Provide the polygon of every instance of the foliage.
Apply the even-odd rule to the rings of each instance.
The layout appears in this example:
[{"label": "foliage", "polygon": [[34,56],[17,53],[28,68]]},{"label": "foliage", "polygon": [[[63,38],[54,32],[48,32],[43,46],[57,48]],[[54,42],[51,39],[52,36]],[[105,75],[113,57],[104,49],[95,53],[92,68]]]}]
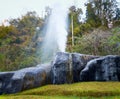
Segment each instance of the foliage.
[{"label": "foliage", "polygon": [[[113,29],[112,32],[106,28],[108,21],[108,20],[113,21],[115,21],[113,23],[115,27],[120,25],[120,19],[119,17],[120,9],[116,7],[116,6],[115,2],[107,0],[99,1],[101,0],[90,0],[93,1],[86,4],[87,9],[86,14],[86,19],[83,23],[80,21],[82,13],[82,10],[73,6],[70,7],[69,17],[71,21],[70,23],[70,27],[67,44],[67,51],[72,52],[76,52],[88,54],[100,55],[115,54],[120,55],[120,35],[119,31],[120,31],[119,27]],[[36,56],[36,51],[40,48],[41,50],[41,44],[43,39],[45,35],[43,35],[41,31],[43,27],[43,24],[47,24],[47,21],[46,21],[38,16],[35,12],[27,12],[27,13],[19,18],[9,20],[10,25],[8,26],[3,26],[5,25],[0,26],[0,71],[4,71],[15,70],[22,68],[31,66],[35,66],[36,64],[40,63],[41,58],[41,52],[39,52],[40,54],[37,53],[40,57]],[[72,18],[73,20],[73,32],[74,32],[73,36],[74,42],[74,46],[72,46],[71,27],[72,29],[71,23],[72,25]],[[49,17],[50,12],[51,14],[51,10],[48,6],[46,9],[47,15],[46,17]],[[105,8],[106,9],[101,9],[101,7]],[[39,45],[39,48],[36,46]],[[115,10],[114,12],[112,11]]]},{"label": "foliage", "polygon": [[[72,25],[74,29],[72,30],[77,33],[79,32],[79,28],[81,16],[83,14],[82,9],[78,8],[74,7],[76,6],[71,6],[69,9],[70,13],[69,11],[70,24],[70,33],[72,29]],[[72,22],[73,22],[73,23],[72,24]]]},{"label": "foliage", "polygon": [[74,36],[80,37],[85,34],[85,33],[90,31],[92,28],[90,24],[88,23],[84,23],[78,26],[79,27],[74,28]]},{"label": "foliage", "polygon": [[12,26],[6,26],[6,28],[3,24],[1,27],[0,25],[0,39],[5,39],[6,38],[11,34],[16,31],[14,27]]},{"label": "foliage", "polygon": [[120,20],[120,8],[117,8],[116,11],[116,15],[114,19],[115,20]]},{"label": "foliage", "polygon": [[94,9],[92,3],[87,3],[86,7],[87,5],[86,16],[87,20],[85,21],[88,23],[93,27],[98,27],[102,24],[99,22],[101,22],[99,17],[95,14]]},{"label": "foliage", "polygon": [[120,28],[118,26],[116,29],[115,27],[112,31],[112,36],[108,38],[108,43],[110,54],[113,54],[120,55]]},{"label": "foliage", "polygon": [[26,50],[22,48],[19,46],[11,45],[13,46],[1,47],[0,49],[0,53],[1,51],[0,56],[0,64],[1,62],[0,66],[0,68],[1,66],[0,71],[4,71],[17,70],[21,68],[23,68],[33,66],[37,64],[37,60],[33,54],[29,54],[28,56]]},{"label": "foliage", "polygon": [[[88,0],[90,1],[85,4],[86,6],[86,20],[83,21],[85,22],[80,22],[80,18],[78,21],[78,17],[82,15],[82,11],[79,9],[78,11],[75,6],[71,6],[69,10],[70,10],[70,14],[69,15],[71,19],[73,16],[73,29],[72,28],[72,22],[71,20],[70,28],[70,32],[68,38],[67,47],[67,51],[72,52],[77,52],[89,54],[100,55],[104,55],[114,53],[112,54],[116,54],[120,51],[118,51],[119,48],[115,50],[115,49],[110,51],[109,49],[107,52],[107,49],[111,48],[109,42],[111,40],[108,40],[109,36],[104,38],[104,36],[107,33],[103,34],[102,31],[103,29],[103,32],[107,30],[110,24],[110,22],[113,27],[119,26],[120,22],[119,18],[119,14],[120,12],[118,6],[116,2],[118,2],[115,0]],[[95,35],[93,30],[97,30],[97,28],[101,29],[101,31],[99,34],[99,31],[95,31],[97,32]],[[98,39],[100,41],[97,43]],[[72,33],[72,29],[73,31],[73,35]],[[73,44],[73,40],[74,42],[74,44]],[[77,13],[80,12],[79,14]],[[100,34],[101,32],[102,34]],[[90,45],[92,46],[89,46]],[[117,52],[114,52],[115,51]]]},{"label": "foliage", "polygon": [[73,23],[74,27],[77,27],[80,23],[81,16],[83,13],[81,8],[76,8],[75,6],[71,6],[69,9],[70,13],[69,11],[69,16],[72,22],[72,17],[73,19]]},{"label": "foliage", "polygon": [[6,71],[15,70],[26,67],[35,66],[38,62],[38,60],[36,56],[35,57],[36,51],[36,46],[37,38],[40,32],[36,32],[36,28],[37,29],[41,27],[42,27],[43,23],[43,19],[37,16],[36,12],[27,12],[27,14],[26,14],[20,18],[14,19],[9,20],[10,25],[8,26],[0,26],[0,64],[0,71]]},{"label": "foliage", "polygon": [[[114,21],[113,20],[114,18],[117,14],[117,1],[115,0],[89,0],[91,1],[86,4],[87,8],[87,12],[86,17],[88,22],[92,20],[93,24],[93,25],[97,26],[95,24],[96,21],[97,25],[101,25],[107,26],[108,22]],[[100,23],[101,21],[101,24]]]},{"label": "foliage", "polygon": [[94,29],[94,31],[88,34],[85,34],[81,37],[76,37],[75,40],[75,45],[72,49],[73,52],[83,53],[85,54],[100,55],[106,55],[111,54],[120,55],[120,31],[119,27],[115,27],[117,28],[112,29],[112,33],[110,30],[104,30],[104,31],[100,29]]}]

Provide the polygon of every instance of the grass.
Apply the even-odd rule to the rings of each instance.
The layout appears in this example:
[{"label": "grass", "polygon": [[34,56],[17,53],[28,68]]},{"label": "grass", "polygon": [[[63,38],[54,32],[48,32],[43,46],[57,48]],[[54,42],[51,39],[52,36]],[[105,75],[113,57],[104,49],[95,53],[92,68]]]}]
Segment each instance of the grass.
[{"label": "grass", "polygon": [[120,95],[120,83],[118,82],[83,82],[79,83],[71,84],[55,85],[47,85],[40,88],[38,88],[22,92],[19,94],[26,95],[51,95],[51,96],[55,95],[70,96],[68,95],[77,96],[92,96],[96,97],[103,96],[107,96]]},{"label": "grass", "polygon": [[48,85],[41,87],[25,91],[23,91],[23,92],[11,95],[4,95],[0,97],[0,99],[97,99],[95,98],[104,99],[120,99],[120,82],[81,82],[79,83],[70,84],[56,85]]},{"label": "grass", "polygon": [[32,95],[18,95],[16,96],[1,96],[0,99],[81,99],[78,97],[72,96],[66,97],[68,96],[53,96],[55,97],[51,96],[46,96]]},{"label": "grass", "polygon": [[85,97],[71,96],[46,96],[32,95],[19,95],[17,96],[1,96],[0,99],[120,99],[120,96],[113,96],[99,97]]}]

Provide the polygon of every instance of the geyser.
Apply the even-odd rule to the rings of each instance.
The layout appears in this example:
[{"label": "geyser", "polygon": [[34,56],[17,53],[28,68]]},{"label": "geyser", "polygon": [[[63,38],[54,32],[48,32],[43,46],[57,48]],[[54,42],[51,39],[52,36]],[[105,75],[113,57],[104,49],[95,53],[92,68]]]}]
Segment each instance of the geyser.
[{"label": "geyser", "polygon": [[42,62],[44,62],[52,60],[57,51],[65,52],[67,39],[67,35],[68,21],[68,13],[67,9],[63,7],[59,4],[55,4],[55,5],[52,9],[51,13],[47,22],[47,26],[45,26],[45,36],[44,41],[42,45]]}]

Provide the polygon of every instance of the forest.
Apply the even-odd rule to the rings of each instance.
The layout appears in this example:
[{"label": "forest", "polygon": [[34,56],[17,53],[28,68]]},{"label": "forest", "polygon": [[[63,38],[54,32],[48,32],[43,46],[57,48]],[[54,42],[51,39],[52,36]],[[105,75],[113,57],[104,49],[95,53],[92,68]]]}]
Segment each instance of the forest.
[{"label": "forest", "polygon": [[[82,9],[80,8],[76,8],[75,6],[71,6],[69,9],[69,21],[70,19],[67,41],[67,46],[66,51],[69,52],[73,53],[74,52],[78,53],[94,55],[98,56],[109,55],[120,55],[120,8],[116,0],[90,0],[89,2],[85,4],[86,8],[86,17],[81,22],[81,17],[83,13]],[[49,17],[50,13],[49,11],[50,9],[48,6],[46,9],[47,15],[43,18],[38,16],[36,12],[34,11],[30,11],[20,17],[20,18],[8,20],[9,24],[7,27],[3,23],[0,27],[0,71],[11,71],[16,70],[27,67],[36,66],[36,65],[41,63],[41,53],[39,53],[43,40],[45,35],[42,32],[43,28],[46,23],[46,19]],[[73,30],[72,29],[72,23],[73,25]],[[73,19],[73,24],[72,22]]]}]

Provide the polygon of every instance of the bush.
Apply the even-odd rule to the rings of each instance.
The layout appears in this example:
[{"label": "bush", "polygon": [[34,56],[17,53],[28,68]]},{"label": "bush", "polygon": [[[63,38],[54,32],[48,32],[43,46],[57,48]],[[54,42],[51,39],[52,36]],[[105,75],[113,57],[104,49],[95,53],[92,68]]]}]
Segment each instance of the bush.
[{"label": "bush", "polygon": [[104,31],[99,29],[95,29],[92,33],[83,35],[82,37],[76,37],[75,41],[75,45],[72,49],[73,52],[83,53],[85,54],[100,55],[106,55],[111,54],[120,55],[120,31],[119,27],[112,29],[112,33],[110,30],[104,30]]},{"label": "bush", "polygon": [[85,33],[91,30],[92,27],[91,26],[89,23],[85,23],[78,26],[79,27],[74,28],[74,36],[81,36]]}]

